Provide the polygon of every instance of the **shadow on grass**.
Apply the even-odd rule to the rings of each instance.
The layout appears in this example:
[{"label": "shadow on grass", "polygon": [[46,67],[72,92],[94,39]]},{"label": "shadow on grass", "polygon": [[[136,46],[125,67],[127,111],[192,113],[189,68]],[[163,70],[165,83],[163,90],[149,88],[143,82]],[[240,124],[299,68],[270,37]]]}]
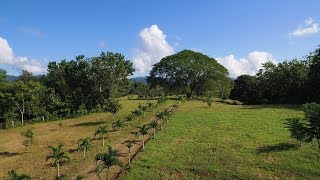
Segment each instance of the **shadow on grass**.
[{"label": "shadow on grass", "polygon": [[22,154],[21,153],[13,152],[0,152],[0,157],[12,157],[18,155]]},{"label": "shadow on grass", "polygon": [[302,106],[297,104],[291,104],[293,105],[287,104],[268,104],[266,105],[242,105],[241,108],[244,109],[253,109],[251,110],[258,109],[263,109],[267,108],[278,109],[286,109],[295,110],[299,111],[302,110]]},{"label": "shadow on grass", "polygon": [[104,123],[104,121],[99,121],[95,122],[86,122],[73,125],[71,127],[86,126],[96,126]]},{"label": "shadow on grass", "polygon": [[263,153],[278,152],[290,150],[294,150],[298,148],[299,146],[295,144],[287,143],[281,143],[274,145],[264,146],[257,148],[257,153],[259,154]]},{"label": "shadow on grass", "polygon": [[67,151],[71,154],[79,151],[77,150],[79,149],[70,149]]}]

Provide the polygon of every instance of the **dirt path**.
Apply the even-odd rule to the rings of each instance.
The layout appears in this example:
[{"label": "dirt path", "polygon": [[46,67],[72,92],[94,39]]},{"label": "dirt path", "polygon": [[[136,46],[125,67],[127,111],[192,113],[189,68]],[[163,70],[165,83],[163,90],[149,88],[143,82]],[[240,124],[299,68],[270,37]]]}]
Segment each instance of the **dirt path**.
[{"label": "dirt path", "polygon": [[[131,162],[138,153],[143,151],[142,148],[142,137],[138,137],[132,133],[138,131],[138,128],[136,128],[130,127],[130,132],[126,133],[123,133],[119,134],[117,140],[113,141],[112,146],[113,148],[118,150],[120,155],[119,159],[123,163],[124,167],[123,169],[122,169],[118,167],[112,167],[110,168],[109,179],[120,179],[124,176],[126,171],[128,167],[128,149],[125,144],[128,141],[133,141],[135,142],[131,148]],[[97,163],[93,162],[82,171],[78,173],[80,175],[86,179],[91,180],[95,180],[99,179],[96,172],[96,164]],[[139,125],[146,124],[147,124],[151,122],[155,119],[155,113],[157,112],[154,112],[139,122],[141,124]],[[100,173],[101,180],[102,179],[106,179],[107,174],[105,169],[104,171]],[[145,143],[152,138],[152,136],[149,132],[149,136],[144,137]],[[172,105],[171,103],[162,108],[162,110],[163,110],[171,106]],[[113,132],[116,133],[118,132]]]}]

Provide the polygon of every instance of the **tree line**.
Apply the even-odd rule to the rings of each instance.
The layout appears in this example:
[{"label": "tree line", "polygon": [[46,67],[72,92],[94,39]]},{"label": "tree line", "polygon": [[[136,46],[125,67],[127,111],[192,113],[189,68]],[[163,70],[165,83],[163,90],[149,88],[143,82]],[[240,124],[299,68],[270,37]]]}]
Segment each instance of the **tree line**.
[{"label": "tree line", "polygon": [[0,70],[0,123],[5,124],[2,126],[11,126],[11,122],[20,119],[21,125],[25,124],[25,120],[42,121],[52,119],[82,115],[91,112],[100,112],[105,111],[112,112],[119,106],[116,98],[126,94],[130,91],[131,81],[127,78],[134,73],[134,69],[131,61],[126,59],[122,54],[109,52],[105,53],[103,52],[98,57],[86,58],[81,54],[71,61],[63,60],[59,63],[54,61],[48,64],[48,74],[40,76],[35,76],[27,71],[23,71],[17,80],[13,82],[6,81],[6,70]]},{"label": "tree line", "polygon": [[254,76],[244,75],[239,76],[234,81],[234,86],[230,94],[230,98],[244,102],[246,104],[302,104],[306,102],[320,102],[320,48],[319,48],[301,60],[295,59],[276,64],[269,62],[263,64],[263,68]]}]

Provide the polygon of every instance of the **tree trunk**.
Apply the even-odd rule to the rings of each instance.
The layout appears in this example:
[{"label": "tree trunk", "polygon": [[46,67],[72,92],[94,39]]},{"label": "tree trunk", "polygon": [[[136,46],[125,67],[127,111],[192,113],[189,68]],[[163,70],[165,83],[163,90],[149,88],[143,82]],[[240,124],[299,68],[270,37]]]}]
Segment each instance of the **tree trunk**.
[{"label": "tree trunk", "polygon": [[86,148],[84,148],[84,157],[86,157]]},{"label": "tree trunk", "polygon": [[130,168],[131,166],[131,153],[129,148],[129,154],[128,155],[129,157],[128,162]]},{"label": "tree trunk", "polygon": [[24,114],[21,110],[21,125],[24,126]]},{"label": "tree trunk", "polygon": [[153,137],[155,140],[156,134],[156,129],[154,127],[153,132]]},{"label": "tree trunk", "polygon": [[143,140],[143,151],[144,149],[144,135],[143,138],[142,142]]},{"label": "tree trunk", "polygon": [[109,180],[109,168],[107,168],[107,180]]},{"label": "tree trunk", "polygon": [[45,119],[44,116],[42,116],[42,120],[44,123]]},{"label": "tree trunk", "polygon": [[57,165],[57,176],[59,179],[60,175],[60,168],[58,163]]},{"label": "tree trunk", "polygon": [[105,144],[104,135],[102,135],[103,145],[104,147]]}]

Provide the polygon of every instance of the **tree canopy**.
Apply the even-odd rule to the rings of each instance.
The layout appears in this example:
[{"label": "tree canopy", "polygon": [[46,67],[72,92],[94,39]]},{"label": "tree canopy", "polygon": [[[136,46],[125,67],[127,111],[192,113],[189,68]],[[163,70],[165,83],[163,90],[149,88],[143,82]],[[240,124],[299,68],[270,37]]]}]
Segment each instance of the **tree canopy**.
[{"label": "tree canopy", "polygon": [[228,70],[214,59],[207,56],[201,53],[188,50],[184,50],[180,52],[170,56],[165,57],[158,63],[154,65],[147,80],[148,83],[152,86],[160,85],[162,87],[168,92],[179,94],[183,93],[190,97],[193,95],[201,95],[205,90],[203,85],[209,80],[215,80],[215,81],[227,79],[228,74]]}]

